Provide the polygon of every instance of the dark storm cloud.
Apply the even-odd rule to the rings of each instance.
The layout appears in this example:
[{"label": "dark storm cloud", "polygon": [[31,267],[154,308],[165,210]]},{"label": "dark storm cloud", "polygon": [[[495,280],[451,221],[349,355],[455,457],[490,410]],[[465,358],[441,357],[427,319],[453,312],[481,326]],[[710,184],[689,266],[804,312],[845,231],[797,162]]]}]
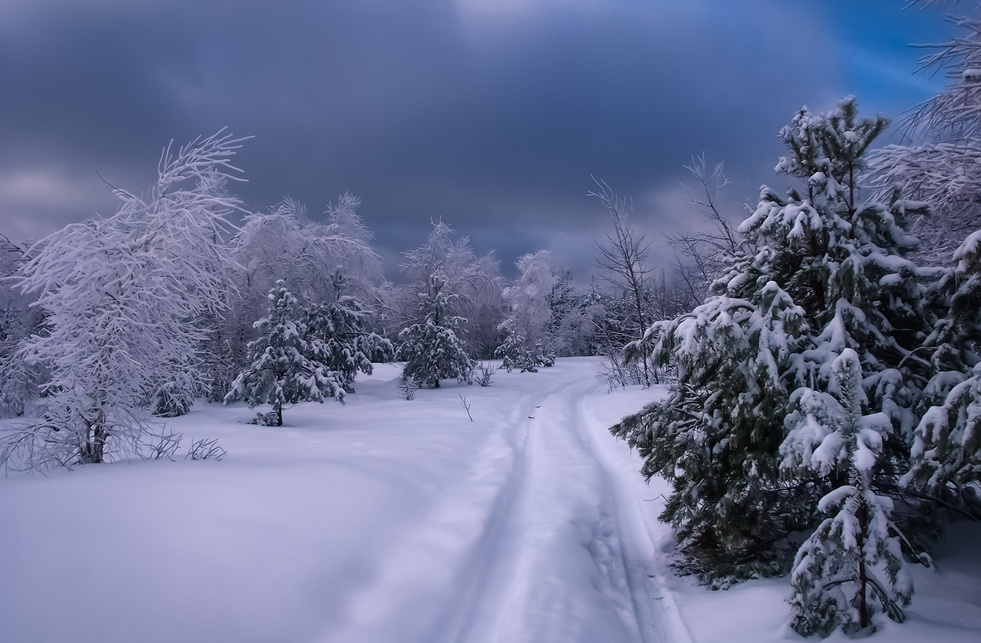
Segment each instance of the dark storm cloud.
[{"label": "dark storm cloud", "polygon": [[[635,200],[637,213],[661,228],[678,227],[691,212],[675,194],[691,154],[705,152],[710,160],[725,160],[734,181],[732,199],[753,198],[781,152],[774,135],[802,103],[824,110],[845,93],[856,93],[869,111],[897,111],[927,96],[911,75],[913,56],[873,38],[876,15],[890,15],[888,40],[918,40],[898,8],[873,0],[862,17],[845,2],[608,0],[340,0],[329,2],[205,2],[8,0],[0,26],[0,205],[6,230],[32,237],[113,206],[97,172],[116,185],[141,191],[152,180],[157,151],[172,138],[181,142],[226,126],[239,135],[254,135],[236,160],[250,181],[237,190],[253,210],[269,206],[287,194],[308,203],[313,214],[346,189],[363,197],[363,214],[389,257],[424,240],[430,218],[441,217],[483,250],[495,248],[506,263],[520,253],[551,246],[563,261],[589,264],[589,242],[604,213],[585,197],[593,173]],[[863,99],[865,85],[875,94]]]}]

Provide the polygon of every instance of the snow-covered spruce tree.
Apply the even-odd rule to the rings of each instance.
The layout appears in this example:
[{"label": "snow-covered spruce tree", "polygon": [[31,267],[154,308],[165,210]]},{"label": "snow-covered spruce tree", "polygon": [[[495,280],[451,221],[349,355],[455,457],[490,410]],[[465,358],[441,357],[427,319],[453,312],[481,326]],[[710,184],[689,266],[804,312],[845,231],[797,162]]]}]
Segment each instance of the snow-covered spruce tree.
[{"label": "snow-covered spruce tree", "polygon": [[500,367],[509,372],[517,368],[520,372],[537,372],[537,366],[554,366],[554,358],[541,353],[540,346],[529,348],[529,343],[522,335],[512,332],[507,332],[501,345],[494,351],[494,356],[502,361]]},{"label": "snow-covered spruce tree", "polygon": [[816,523],[818,499],[843,482],[813,469],[805,458],[789,459],[779,451],[796,409],[795,389],[827,390],[835,357],[849,347],[859,356],[870,413],[885,412],[894,426],[875,465],[876,482],[891,487],[905,457],[915,418],[912,409],[929,365],[914,352],[930,330],[922,307],[918,268],[905,257],[917,245],[904,229],[908,219],[926,208],[894,197],[890,204],[858,201],[863,153],[886,124],[885,118],[858,119],[854,99],[848,98],[828,114],[816,115],[803,108],[780,134],[792,153],[780,161],[777,169],[804,181],[804,194],[791,190],[785,198],[764,187],[757,210],[739,228],[756,254],[737,251],[726,274],[713,285],[714,295],[689,315],[655,324],[631,352],[651,352],[656,363],[676,366],[679,379],[668,399],[626,419],[612,430],[640,449],[645,459],[644,475],[663,474],[675,486],[663,517],[671,521],[683,549],[709,578],[784,572],[790,561],[787,534]]},{"label": "snow-covered spruce tree", "polygon": [[304,401],[323,402],[324,398],[331,397],[343,402],[344,390],[339,377],[325,364],[317,360],[320,355],[319,347],[308,342],[296,308],[296,299],[286,288],[281,279],[270,291],[268,315],[255,323],[260,336],[248,345],[249,365],[235,379],[225,399],[225,404],[238,400],[244,400],[252,407],[262,404],[271,404],[272,417],[259,415],[259,423],[274,426],[282,426],[283,405]]},{"label": "snow-covered spruce tree", "polygon": [[911,467],[901,480],[906,488],[931,495],[945,502],[962,504],[978,513],[981,506],[974,483],[981,481],[981,318],[978,313],[981,308],[981,230],[968,237],[954,254],[955,265],[940,281],[938,289],[947,307],[947,314],[940,319],[925,346],[931,349],[935,372],[923,396],[927,409],[915,431],[911,455]]},{"label": "snow-covered spruce tree", "polygon": [[288,198],[267,212],[254,213],[245,217],[241,228],[232,240],[233,256],[242,269],[237,274],[238,296],[233,299],[231,312],[219,323],[208,344],[216,351],[209,365],[214,389],[227,391],[232,378],[245,367],[245,345],[255,337],[253,323],[264,314],[266,293],[280,279],[286,279],[302,307],[336,299],[340,296],[331,277],[339,272],[345,276],[343,294],[357,297],[363,302],[377,299],[382,277],[380,256],[369,246],[372,235],[356,211],[361,200],[346,192],[326,208],[327,223],[318,223],[308,220],[304,206]]},{"label": "snow-covered spruce tree", "polygon": [[770,281],[756,287],[747,297],[716,295],[687,315],[653,324],[642,341],[628,347],[628,361],[635,350],[650,354],[656,366],[674,366],[678,378],[665,401],[652,404],[610,429],[637,450],[644,461],[642,473],[647,478],[660,474],[673,485],[661,518],[672,526],[680,547],[688,558],[687,567],[718,587],[748,577],[786,572],[795,544],[787,535],[810,525],[816,497],[813,488],[804,481],[783,480],[779,474],[778,448],[783,439],[783,417],[787,413],[790,392],[796,388],[799,354],[806,341],[804,312],[777,283]]},{"label": "snow-covered spruce tree", "polygon": [[594,292],[577,292],[573,286],[571,273],[567,269],[557,276],[551,292],[547,297],[550,313],[545,332],[555,350],[556,355],[563,357],[585,355],[595,355],[597,349],[595,339],[595,319],[600,313]]},{"label": "snow-covered spruce tree", "polygon": [[799,411],[787,418],[792,427],[782,449],[787,455],[786,466],[812,468],[818,475],[843,481],[819,501],[817,508],[827,516],[797,552],[791,576],[792,627],[804,637],[816,633],[825,636],[838,627],[849,633],[868,628],[875,613],[881,611],[900,623],[904,618],[901,607],[909,604],[913,588],[904,564],[896,527],[891,520],[893,499],[876,493],[873,487],[873,476],[886,439],[893,430],[892,421],[886,413],[863,414],[868,402],[862,386],[863,376],[858,354],[848,347],[833,360],[826,392],[802,387],[792,395]]},{"label": "snow-covered spruce tree", "polygon": [[390,290],[386,296],[385,325],[388,336],[396,336],[401,330],[418,321],[419,293],[425,292],[431,287],[432,279],[437,278],[442,281],[441,291],[450,296],[447,303],[449,315],[461,318],[454,331],[468,354],[480,358],[489,358],[500,343],[499,325],[503,318],[499,264],[490,253],[478,257],[474,252],[467,237],[454,237],[454,229],[440,220],[432,222],[433,228],[423,245],[405,253],[406,263],[400,267],[406,279],[404,285]]},{"label": "snow-covered spruce tree", "polygon": [[373,311],[355,296],[343,294],[348,288],[346,278],[338,271],[332,279],[335,296],[332,300],[308,307],[303,314],[303,328],[311,356],[317,361],[325,365],[334,373],[343,389],[350,394],[354,392],[353,383],[358,372],[372,374],[372,361],[386,361],[394,355],[394,347],[390,341],[373,331]]},{"label": "snow-covered spruce tree", "polygon": [[[228,258],[220,241],[230,212],[237,208],[237,200],[225,194],[224,184],[237,170],[229,162],[242,141],[220,131],[211,137],[197,139],[173,152],[170,146],[163,151],[158,168],[158,179],[146,199],[116,189],[122,204],[113,216],[70,225],[38,243],[14,283],[26,294],[37,296],[36,306],[47,312],[46,333],[32,336],[21,348],[25,359],[45,365],[51,376],[44,386],[47,410],[40,421],[17,436],[19,451],[28,454],[25,466],[102,462],[114,449],[137,448],[144,426],[142,412],[162,384],[175,379],[177,373],[192,373],[195,386],[203,380],[199,376],[201,329],[194,321],[206,315],[220,315],[228,292]],[[9,449],[3,450],[10,459],[19,457]]]},{"label": "snow-covered spruce tree", "polygon": [[463,381],[468,379],[475,365],[467,354],[455,331],[463,319],[451,314],[450,303],[453,296],[445,291],[445,283],[440,276],[432,276],[425,293],[420,293],[421,302],[419,309],[421,320],[399,332],[400,345],[395,358],[406,361],[402,375],[403,380],[412,379],[427,387],[438,388],[442,379],[454,378]]}]

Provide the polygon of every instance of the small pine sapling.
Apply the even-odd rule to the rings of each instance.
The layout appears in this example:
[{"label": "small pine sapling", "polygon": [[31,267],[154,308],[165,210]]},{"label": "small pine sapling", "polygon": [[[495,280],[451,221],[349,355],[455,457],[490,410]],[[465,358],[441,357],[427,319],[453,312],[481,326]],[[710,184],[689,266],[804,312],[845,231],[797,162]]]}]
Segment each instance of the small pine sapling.
[{"label": "small pine sapling", "polygon": [[862,386],[862,375],[859,357],[853,349],[845,349],[833,363],[828,393],[803,388],[794,393],[801,410],[791,418],[795,424],[784,445],[784,466],[792,470],[809,467],[818,474],[843,481],[818,501],[818,509],[828,516],[800,548],[796,556],[791,578],[792,627],[803,636],[817,633],[824,637],[839,626],[848,634],[874,626],[873,615],[881,611],[897,622],[905,620],[901,607],[909,604],[913,587],[905,569],[896,525],[889,519],[894,505],[891,499],[877,494],[873,488],[873,473],[893,424],[884,412],[864,416],[862,408],[867,402]]},{"label": "small pine sapling", "polygon": [[304,328],[296,318],[296,299],[285,287],[281,279],[269,292],[270,306],[268,316],[255,322],[261,336],[249,344],[249,366],[238,375],[225,399],[226,404],[242,398],[252,407],[265,403],[272,405],[272,416],[261,414],[258,423],[281,427],[283,406],[301,401],[322,401],[329,396],[343,402],[344,390],[335,373],[324,364],[315,359],[315,352],[304,338]]},{"label": "small pine sapling", "polygon": [[398,336],[402,343],[396,356],[406,362],[402,375],[403,379],[414,378],[422,385],[432,388],[438,388],[441,379],[454,378],[462,382],[468,380],[474,365],[454,331],[462,319],[449,313],[450,296],[444,291],[445,281],[436,275],[430,279],[427,293],[423,293],[420,308],[423,318],[421,322],[412,325],[401,332]]}]

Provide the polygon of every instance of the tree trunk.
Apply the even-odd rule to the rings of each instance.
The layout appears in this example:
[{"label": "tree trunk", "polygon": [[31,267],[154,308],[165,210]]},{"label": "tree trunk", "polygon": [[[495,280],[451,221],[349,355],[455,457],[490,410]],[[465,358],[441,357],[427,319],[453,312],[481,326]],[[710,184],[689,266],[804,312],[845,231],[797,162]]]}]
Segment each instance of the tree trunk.
[{"label": "tree trunk", "polygon": [[859,602],[860,628],[864,629],[868,627],[871,621],[869,612],[867,590],[870,583],[864,557],[864,546],[865,534],[868,527],[868,509],[863,501],[857,515],[859,526],[856,542],[859,557],[858,562],[859,596]]},{"label": "tree trunk", "polygon": [[84,443],[81,448],[81,461],[84,463],[102,463],[104,460],[104,454],[105,442],[108,435],[108,430],[106,427],[106,417],[104,411],[100,411],[96,419],[87,429]]}]

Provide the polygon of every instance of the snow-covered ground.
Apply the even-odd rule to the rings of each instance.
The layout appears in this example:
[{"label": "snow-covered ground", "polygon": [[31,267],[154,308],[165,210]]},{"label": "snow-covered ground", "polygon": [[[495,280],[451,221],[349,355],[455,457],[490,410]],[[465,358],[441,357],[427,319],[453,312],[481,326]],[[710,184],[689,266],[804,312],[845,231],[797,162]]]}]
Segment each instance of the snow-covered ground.
[{"label": "snow-covered ground", "polygon": [[[607,433],[608,426],[652,399],[658,392],[633,389],[608,393],[596,360],[578,357],[533,374],[497,372],[490,388],[450,384],[438,390],[419,390],[412,402],[399,398],[396,367],[380,365],[373,376],[360,379],[346,404],[300,404],[285,411],[286,428],[267,428],[245,424],[255,413],[244,406],[196,405],[190,415],[167,423],[187,439],[216,436],[229,454],[221,461],[130,461],[0,480],[0,642],[55,642],[389,642],[620,643],[800,640],[787,626],[786,579],[755,581],[717,593],[670,573],[671,540],[668,528],[657,521],[666,487],[657,479],[646,485],[637,472],[640,460]],[[937,571],[914,569],[917,590],[906,625],[889,624],[878,638],[892,642],[981,641],[981,532],[976,525],[958,525],[937,557]]]}]

